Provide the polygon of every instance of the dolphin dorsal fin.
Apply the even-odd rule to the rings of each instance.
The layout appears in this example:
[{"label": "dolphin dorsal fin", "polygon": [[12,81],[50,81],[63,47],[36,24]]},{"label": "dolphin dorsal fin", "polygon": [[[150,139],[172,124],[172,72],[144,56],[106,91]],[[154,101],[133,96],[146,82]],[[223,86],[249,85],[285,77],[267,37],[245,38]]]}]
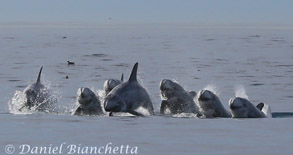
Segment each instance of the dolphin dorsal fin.
[{"label": "dolphin dorsal fin", "polygon": [[261,112],[264,106],[264,103],[262,102],[260,103],[256,106]]},{"label": "dolphin dorsal fin", "polygon": [[137,81],[137,73],[138,63],[135,63],[134,67],[133,68],[130,76],[129,81]]},{"label": "dolphin dorsal fin", "polygon": [[37,78],[37,83],[40,83],[41,74],[42,72],[43,66],[42,66],[39,72],[38,79]]},{"label": "dolphin dorsal fin", "polygon": [[122,73],[121,80],[123,83],[124,79],[124,74]]}]

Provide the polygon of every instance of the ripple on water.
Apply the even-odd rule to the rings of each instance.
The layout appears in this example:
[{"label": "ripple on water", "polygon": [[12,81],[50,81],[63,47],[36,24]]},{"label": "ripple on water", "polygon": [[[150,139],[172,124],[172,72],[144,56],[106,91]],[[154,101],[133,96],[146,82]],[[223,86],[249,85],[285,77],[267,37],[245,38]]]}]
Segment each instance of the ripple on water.
[{"label": "ripple on water", "polygon": [[282,64],[280,65],[275,65],[275,67],[293,67],[293,64]]},{"label": "ripple on water", "polygon": [[260,35],[253,35],[248,37],[252,38],[258,38],[262,36]]},{"label": "ripple on water", "polygon": [[100,54],[95,54],[85,55],[82,56],[86,57],[95,57],[104,58],[109,56],[106,54],[98,53]]},{"label": "ripple on water", "polygon": [[255,77],[256,76],[250,75],[239,75],[238,77],[251,78]]},{"label": "ripple on water", "polygon": [[18,82],[22,80],[19,80],[15,79],[11,79],[7,81],[12,82]]},{"label": "ripple on water", "polygon": [[286,40],[282,39],[273,39],[270,41],[275,42],[284,42]]},{"label": "ripple on water", "polygon": [[15,38],[16,37],[12,37],[6,36],[8,37],[4,37],[1,39],[8,40],[14,40]]},{"label": "ripple on water", "polygon": [[57,74],[65,75],[69,73],[62,72],[64,71],[57,71]]},{"label": "ripple on water", "polygon": [[249,85],[253,86],[260,86],[265,84],[262,83],[254,83]]},{"label": "ripple on water", "polygon": [[129,64],[125,63],[118,63],[120,64],[115,64],[111,66],[122,67],[129,67]]},{"label": "ripple on water", "polygon": [[293,97],[293,95],[288,95],[290,96],[285,96],[283,97],[288,98],[292,99]]},{"label": "ripple on water", "polygon": [[113,61],[113,59],[105,58],[103,59],[101,60],[103,61]]},{"label": "ripple on water", "polygon": [[18,65],[23,64],[29,64],[26,62],[15,62],[17,63],[13,63]]},{"label": "ripple on water", "polygon": [[20,85],[16,86],[16,88],[26,88],[28,86],[26,85]]},{"label": "ripple on water", "polygon": [[205,41],[215,41],[217,39],[213,39],[212,38],[208,39],[203,40]]}]

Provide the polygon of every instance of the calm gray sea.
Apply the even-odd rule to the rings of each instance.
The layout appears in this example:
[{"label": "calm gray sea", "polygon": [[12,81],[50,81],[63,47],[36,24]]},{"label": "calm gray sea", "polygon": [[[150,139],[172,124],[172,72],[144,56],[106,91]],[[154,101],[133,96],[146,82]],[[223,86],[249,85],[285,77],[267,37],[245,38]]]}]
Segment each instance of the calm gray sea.
[{"label": "calm gray sea", "polygon": [[[138,61],[139,81],[148,90],[157,114],[161,101],[159,87],[159,82],[165,78],[177,80],[186,90],[198,91],[205,88],[215,91],[219,96],[224,106],[228,109],[228,100],[236,95],[247,96],[253,103],[264,102],[271,106],[272,112],[293,112],[293,29],[263,28],[202,27],[189,25],[136,25],[75,26],[23,26],[0,25],[0,148],[0,155],[15,149],[13,154],[46,154],[40,151],[40,147],[47,148],[47,154],[52,154],[53,147],[57,150],[56,154],[95,154],[87,152],[90,147],[101,148],[104,154],[114,154],[113,150],[117,147],[121,152],[121,145],[130,147],[129,152],[122,148],[122,152],[117,153],[131,154],[130,150],[142,155],[169,154],[293,154],[293,129],[292,118],[241,119],[205,119],[155,116],[143,117],[80,117],[69,115],[76,104],[76,92],[79,87],[88,87],[100,94],[105,80],[111,78],[119,79],[122,72],[128,78],[134,63]],[[50,114],[38,113],[26,114],[16,113],[8,107],[13,101],[13,96],[21,91],[30,83],[36,80],[40,66],[44,66],[42,81],[53,90],[58,100],[56,107],[58,114]],[[67,60],[76,62],[74,66],[67,66]],[[69,149],[75,146],[75,150]]]}]

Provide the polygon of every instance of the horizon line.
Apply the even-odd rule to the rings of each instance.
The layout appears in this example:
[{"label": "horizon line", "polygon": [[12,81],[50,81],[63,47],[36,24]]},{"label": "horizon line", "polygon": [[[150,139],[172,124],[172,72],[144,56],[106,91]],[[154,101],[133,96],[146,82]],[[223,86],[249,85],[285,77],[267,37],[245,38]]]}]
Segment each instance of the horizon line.
[{"label": "horizon line", "polygon": [[293,29],[293,24],[267,23],[232,23],[220,22],[216,23],[208,22],[197,22],[199,23],[193,22],[111,22],[113,21],[107,22],[49,22],[51,21],[45,22],[38,22],[34,21],[30,22],[24,21],[14,21],[12,22],[0,22],[0,27],[73,27],[71,28],[86,27],[91,28],[109,26],[113,27],[118,26],[133,26],[137,25],[152,26],[157,26],[162,25],[160,26],[175,27],[195,27],[202,28],[200,27],[213,28],[260,28],[269,29],[273,28],[282,29]]}]

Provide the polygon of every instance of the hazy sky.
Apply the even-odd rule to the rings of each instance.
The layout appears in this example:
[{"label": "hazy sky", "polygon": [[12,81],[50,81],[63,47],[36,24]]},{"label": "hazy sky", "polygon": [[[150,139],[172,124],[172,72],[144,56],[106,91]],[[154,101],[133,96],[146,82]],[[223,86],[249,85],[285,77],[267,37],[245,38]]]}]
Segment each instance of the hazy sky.
[{"label": "hazy sky", "polygon": [[[0,22],[66,22],[89,23],[104,23],[108,22],[131,23],[168,23],[172,22],[179,23],[194,23],[199,24],[203,23],[238,24],[276,24],[293,25],[293,0],[69,0],[0,0]],[[112,20],[108,21],[111,16]]]}]

